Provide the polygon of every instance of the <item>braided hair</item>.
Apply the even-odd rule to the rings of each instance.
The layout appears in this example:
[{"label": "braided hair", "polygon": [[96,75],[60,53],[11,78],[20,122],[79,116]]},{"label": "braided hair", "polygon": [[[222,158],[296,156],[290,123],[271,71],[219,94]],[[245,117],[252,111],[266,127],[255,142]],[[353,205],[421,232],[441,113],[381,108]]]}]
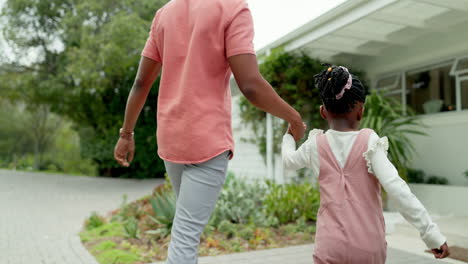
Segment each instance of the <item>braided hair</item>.
[{"label": "braided hair", "polygon": [[[324,64],[322,65],[328,67],[320,73],[314,76],[315,80],[315,84],[319,90],[320,97],[327,110],[328,111],[334,114],[343,114],[351,112],[351,111],[358,102],[365,103],[365,90],[361,81],[355,76],[350,73],[342,67],[328,64]],[[351,88],[345,91],[341,98],[337,99],[337,95],[339,95],[348,81],[350,74],[351,74],[352,80]]]}]

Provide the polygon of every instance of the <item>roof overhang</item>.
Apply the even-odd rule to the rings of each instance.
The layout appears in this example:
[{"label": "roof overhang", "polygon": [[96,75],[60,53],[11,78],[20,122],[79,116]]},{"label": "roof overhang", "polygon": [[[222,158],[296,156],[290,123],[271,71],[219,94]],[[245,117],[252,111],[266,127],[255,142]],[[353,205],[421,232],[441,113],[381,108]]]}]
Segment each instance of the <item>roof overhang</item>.
[{"label": "roof overhang", "polygon": [[452,27],[468,21],[468,0],[349,0],[285,36],[258,51],[259,55],[268,54],[270,50],[281,47],[286,51],[303,50],[311,56],[326,60],[332,60],[338,56],[365,57],[375,57],[381,54],[385,49],[398,46],[412,45],[415,39],[431,32],[442,32]]}]

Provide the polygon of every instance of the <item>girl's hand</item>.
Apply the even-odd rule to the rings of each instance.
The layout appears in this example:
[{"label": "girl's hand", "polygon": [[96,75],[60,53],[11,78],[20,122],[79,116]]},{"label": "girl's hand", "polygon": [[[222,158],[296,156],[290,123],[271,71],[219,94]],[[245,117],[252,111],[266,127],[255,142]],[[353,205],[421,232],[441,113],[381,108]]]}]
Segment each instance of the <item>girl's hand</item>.
[{"label": "girl's hand", "polygon": [[135,150],[135,145],[133,137],[131,137],[131,139],[122,138],[120,137],[115,147],[114,152],[114,157],[117,162],[121,165],[128,168],[133,159]]},{"label": "girl's hand", "polygon": [[441,247],[437,249],[433,249],[431,250],[434,255],[435,258],[440,259],[448,257],[450,253],[449,251],[449,247],[448,247],[447,243],[444,243]]}]

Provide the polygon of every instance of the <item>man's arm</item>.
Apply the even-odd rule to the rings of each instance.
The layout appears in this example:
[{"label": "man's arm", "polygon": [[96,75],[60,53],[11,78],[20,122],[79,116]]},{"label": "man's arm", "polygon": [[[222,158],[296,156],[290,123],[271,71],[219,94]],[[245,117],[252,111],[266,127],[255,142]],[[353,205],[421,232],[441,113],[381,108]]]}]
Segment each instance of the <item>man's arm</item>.
[{"label": "man's arm", "polygon": [[161,69],[162,65],[161,63],[143,56],[141,59],[136,77],[129,96],[127,102],[123,127],[122,128],[121,135],[114,149],[114,157],[118,163],[123,166],[128,167],[132,161],[134,156],[135,146],[133,138],[133,131],[140,113],[144,105],[150,90]]},{"label": "man's arm", "polygon": [[162,67],[162,63],[153,60],[146,57],[142,57],[139,66],[137,74],[129,96],[127,102],[124,123],[122,128],[123,132],[127,133],[131,133],[134,129],[136,123],[140,113],[145,103],[150,90],[154,82],[158,76]]},{"label": "man's arm", "polygon": [[240,54],[228,58],[231,69],[242,93],[252,104],[261,109],[290,123],[292,133],[296,141],[300,140],[304,135],[305,129],[300,114],[280,97],[266,80],[262,76],[259,70],[256,56],[252,54]]}]

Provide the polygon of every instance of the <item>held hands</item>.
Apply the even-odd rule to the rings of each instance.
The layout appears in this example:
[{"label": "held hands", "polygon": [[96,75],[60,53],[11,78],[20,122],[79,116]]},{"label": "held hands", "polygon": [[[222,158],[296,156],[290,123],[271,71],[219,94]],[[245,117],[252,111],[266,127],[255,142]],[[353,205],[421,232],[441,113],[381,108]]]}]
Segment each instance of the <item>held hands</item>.
[{"label": "held hands", "polygon": [[448,243],[444,243],[441,247],[437,249],[433,249],[431,250],[434,255],[435,258],[439,259],[446,258],[450,254],[448,245],[446,244]]},{"label": "held hands", "polygon": [[303,138],[306,128],[307,130],[307,126],[301,119],[301,122],[291,123],[289,124],[288,129],[288,133],[292,135],[294,137],[295,141],[298,141]]},{"label": "held hands", "polygon": [[124,138],[120,137],[115,147],[114,152],[114,157],[117,162],[121,165],[128,168],[133,159],[135,150],[135,143],[133,137],[129,138]]}]

